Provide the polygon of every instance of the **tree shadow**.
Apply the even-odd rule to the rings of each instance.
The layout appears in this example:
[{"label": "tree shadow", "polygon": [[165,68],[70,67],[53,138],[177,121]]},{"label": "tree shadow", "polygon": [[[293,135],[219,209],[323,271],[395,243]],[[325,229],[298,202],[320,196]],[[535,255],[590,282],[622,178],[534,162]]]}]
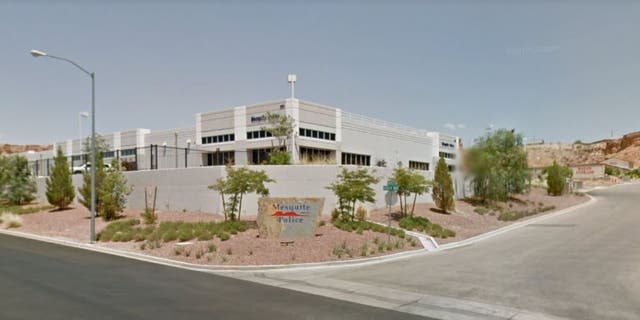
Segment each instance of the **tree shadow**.
[{"label": "tree shadow", "polygon": [[[390,215],[392,220],[397,221],[401,220],[404,217],[402,213],[398,211],[394,211],[396,212],[391,212]],[[386,214],[387,216],[390,214]]]},{"label": "tree shadow", "polygon": [[441,214],[445,214],[450,215],[451,213],[452,212],[448,212],[444,210],[437,208],[430,208],[430,211]]},{"label": "tree shadow", "polygon": [[48,210],[47,212],[51,213],[58,212],[62,212],[71,210],[75,208],[76,207],[68,207],[64,208],[56,208]]}]

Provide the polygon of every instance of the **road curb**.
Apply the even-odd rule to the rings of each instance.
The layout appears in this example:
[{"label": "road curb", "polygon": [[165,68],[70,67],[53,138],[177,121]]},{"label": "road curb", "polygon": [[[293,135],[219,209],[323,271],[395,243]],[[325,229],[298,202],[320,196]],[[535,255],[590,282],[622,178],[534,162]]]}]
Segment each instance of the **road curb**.
[{"label": "road curb", "polygon": [[[239,266],[209,265],[201,265],[152,256],[143,254],[103,247],[95,244],[83,243],[51,237],[11,230],[0,229],[0,234],[4,234],[34,240],[107,254],[148,262],[195,271],[206,272],[243,272],[291,270],[306,270],[361,266],[393,261],[419,256],[451,249],[481,241],[528,225],[543,220],[562,215],[595,203],[597,199],[587,194],[591,199],[587,202],[524,221],[516,223],[467,239],[442,245],[438,245],[433,238],[429,236],[429,240],[435,243],[435,248],[424,248],[381,256],[349,260],[281,265],[261,265]],[[410,231],[406,234],[419,237],[424,235]]]},{"label": "road curb", "polygon": [[301,263],[285,265],[258,265],[236,266],[212,265],[201,265],[152,256],[144,254],[131,252],[103,247],[95,244],[83,243],[51,237],[38,235],[17,231],[0,229],[0,234],[8,235],[60,245],[96,252],[109,254],[122,257],[192,270],[207,272],[242,271],[270,271],[282,270],[303,269],[307,270],[317,268],[339,267],[348,266],[354,266],[391,261],[419,255],[427,253],[424,249],[419,249],[401,252],[388,255],[358,259],[334,261],[310,263]]},{"label": "road curb", "polygon": [[557,211],[523,221],[511,224],[501,228],[497,229],[460,241],[439,245],[435,251],[441,251],[455,248],[467,245],[481,241],[522,227],[548,219],[566,214],[590,205],[598,201],[596,197],[586,194],[590,199],[589,201],[576,205]]}]

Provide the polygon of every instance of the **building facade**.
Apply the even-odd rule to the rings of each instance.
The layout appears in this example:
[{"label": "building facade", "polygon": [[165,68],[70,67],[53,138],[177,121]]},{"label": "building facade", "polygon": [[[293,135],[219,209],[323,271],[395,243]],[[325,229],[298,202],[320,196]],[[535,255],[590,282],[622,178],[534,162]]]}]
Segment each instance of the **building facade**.
[{"label": "building facade", "polygon": [[[439,158],[443,157],[452,172],[457,172],[461,150],[460,138],[451,135],[414,128],[347,112],[339,108],[292,98],[249,105],[239,106],[196,114],[193,127],[153,131],[146,129],[137,129],[100,135],[108,149],[104,154],[105,162],[115,158],[126,164],[125,168],[132,170],[161,169],[228,165],[260,165],[266,163],[270,153],[279,143],[265,128],[269,126],[267,119],[267,113],[287,115],[293,119],[295,130],[287,140],[286,148],[291,154],[293,164],[351,165],[392,168],[398,166],[406,167],[432,173]],[[87,162],[86,139],[76,139],[54,143],[54,150],[25,154],[38,170],[39,175],[47,175],[46,170],[52,163],[44,160],[52,158],[59,146],[71,160],[73,166]]]}]

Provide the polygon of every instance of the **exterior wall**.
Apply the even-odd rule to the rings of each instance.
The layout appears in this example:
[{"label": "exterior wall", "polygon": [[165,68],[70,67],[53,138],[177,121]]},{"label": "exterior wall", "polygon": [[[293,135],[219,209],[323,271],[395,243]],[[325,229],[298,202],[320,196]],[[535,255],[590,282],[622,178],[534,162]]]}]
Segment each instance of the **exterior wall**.
[{"label": "exterior wall", "polygon": [[336,123],[336,108],[305,101],[299,101],[299,119],[300,127],[306,127],[313,129],[322,130],[335,133]]},{"label": "exterior wall", "polygon": [[[188,128],[182,128],[170,129],[159,131],[152,131],[145,135],[144,144],[143,146],[147,146],[152,144],[162,146],[166,143],[167,146],[181,148],[187,148],[189,141],[193,147],[195,139],[195,128],[190,127]],[[177,136],[177,146],[176,143],[176,134]]]},{"label": "exterior wall", "polygon": [[[388,167],[393,167],[400,162],[404,166],[408,166],[409,161],[432,162],[432,140],[423,132],[416,129],[412,130],[408,128],[396,127],[391,124],[353,114],[342,112],[341,122],[342,126],[341,131],[341,145],[340,149],[342,153],[351,153],[371,155],[371,164],[375,165],[376,161],[381,160],[385,160]],[[431,164],[429,170],[433,171]]]},{"label": "exterior wall", "polygon": [[[220,197],[218,193],[208,189],[208,185],[212,184],[219,178],[225,175],[225,168],[221,166],[209,167],[124,172],[125,177],[134,188],[128,200],[128,208],[139,210],[144,209],[144,187],[158,186],[157,208],[161,211],[194,211],[215,213],[221,212],[222,208]],[[331,191],[324,188],[334,181],[342,166],[332,165],[293,165],[289,166],[250,166],[251,169],[264,170],[275,182],[267,185],[272,197],[325,197],[325,205],[323,214],[328,215],[336,206],[337,200]],[[386,168],[375,168],[375,174],[382,179],[374,188],[376,192],[376,203],[364,205],[369,208],[377,208],[385,206],[383,186],[392,173],[392,169]],[[242,216],[256,216],[258,196],[251,194],[244,197]],[[45,179],[40,177],[37,181],[38,187],[38,201],[47,202],[44,194],[45,186]],[[76,187],[82,186],[82,175],[73,175],[73,182]],[[426,194],[418,197],[418,202],[432,202],[430,194]],[[433,174],[425,172],[425,176],[431,179]]]},{"label": "exterior wall", "polygon": [[573,172],[573,179],[580,180],[584,180],[604,178],[605,176],[605,165],[599,164],[592,165],[584,165],[572,166],[571,168]]}]

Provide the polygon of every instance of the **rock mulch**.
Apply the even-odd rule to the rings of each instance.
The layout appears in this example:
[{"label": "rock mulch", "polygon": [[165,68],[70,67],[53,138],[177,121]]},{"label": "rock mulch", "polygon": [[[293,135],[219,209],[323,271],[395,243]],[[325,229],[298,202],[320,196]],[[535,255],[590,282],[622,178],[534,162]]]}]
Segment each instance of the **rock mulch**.
[{"label": "rock mulch", "polygon": [[[329,221],[323,226],[319,227],[317,236],[310,238],[299,239],[292,243],[284,244],[277,240],[259,238],[257,229],[253,227],[246,231],[231,236],[230,240],[222,241],[217,237],[209,241],[201,241],[193,240],[181,245],[178,241],[157,244],[145,241],[139,242],[98,242],[99,246],[139,253],[197,264],[224,265],[264,265],[306,263],[353,259],[390,254],[422,248],[418,241],[408,236],[404,239],[391,237],[390,249],[385,245],[388,235],[371,231],[363,231],[361,235],[356,232],[347,232],[336,228]],[[81,242],[89,242],[89,212],[83,207],[79,206],[65,211],[48,211],[22,215],[24,223],[22,227],[15,230],[24,232]],[[223,221],[223,216],[216,214],[188,212],[158,212],[158,223],[164,221],[183,221],[187,222],[210,221]],[[140,218],[140,211],[126,210],[121,219]],[[96,232],[98,233],[106,227],[108,223],[96,217]]]},{"label": "rock mulch", "polygon": [[[455,231],[456,235],[445,239],[435,238],[438,243],[443,244],[462,240],[503,227],[516,222],[522,221],[553,212],[585,202],[589,200],[588,196],[572,195],[574,194],[557,197],[550,196],[546,194],[546,190],[539,188],[533,188],[527,195],[519,195],[506,203],[501,205],[506,210],[521,211],[526,210],[530,210],[535,207],[545,207],[554,206],[554,209],[533,215],[514,221],[502,221],[498,220],[498,213],[494,212],[489,212],[485,214],[480,214],[474,211],[476,207],[468,201],[460,200],[456,201],[456,209],[454,213],[446,214],[441,212],[432,204],[421,203],[416,205],[415,211],[414,215],[427,218],[432,222],[439,224],[443,227]],[[377,209],[370,213],[369,219],[379,222],[387,223],[389,215],[387,209]],[[392,226],[398,226],[398,218],[399,206],[392,209]]]}]

